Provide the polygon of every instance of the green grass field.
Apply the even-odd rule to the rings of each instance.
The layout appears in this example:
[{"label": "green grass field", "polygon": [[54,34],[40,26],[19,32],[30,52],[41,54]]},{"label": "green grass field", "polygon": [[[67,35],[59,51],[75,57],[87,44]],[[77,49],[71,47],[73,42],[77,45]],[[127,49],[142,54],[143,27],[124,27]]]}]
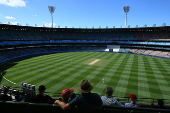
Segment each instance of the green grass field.
[{"label": "green grass field", "polygon": [[[68,88],[75,88],[75,93],[79,93],[77,89],[80,83],[83,79],[87,79],[94,84],[94,88],[91,92],[96,92],[100,95],[105,95],[105,90],[108,85],[114,88],[114,95],[121,97],[127,96],[132,93],[137,95],[140,98],[146,97],[147,98],[155,98],[170,99],[170,60],[166,59],[159,58],[147,56],[130,54],[117,53],[97,52],[67,52],[65,53],[59,53],[39,56],[16,62],[15,63],[17,64],[5,70],[8,72],[4,76],[6,79],[2,79],[1,85],[16,86],[21,86],[22,82],[23,83],[35,84],[37,89],[39,85],[45,85],[47,88],[46,92],[60,93],[63,89]],[[7,78],[9,80],[17,84],[13,84],[6,80]],[[103,79],[105,79],[105,83],[103,83]]]}]

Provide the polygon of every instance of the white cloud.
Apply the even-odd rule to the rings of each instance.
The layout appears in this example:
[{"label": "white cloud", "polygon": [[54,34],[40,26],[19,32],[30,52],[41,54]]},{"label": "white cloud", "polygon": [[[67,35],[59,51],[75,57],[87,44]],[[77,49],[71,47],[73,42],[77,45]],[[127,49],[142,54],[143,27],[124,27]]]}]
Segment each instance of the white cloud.
[{"label": "white cloud", "polygon": [[[46,27],[52,27],[52,23],[50,23],[42,22],[45,24],[42,24]],[[56,23],[53,23],[53,27],[56,27]]]},{"label": "white cloud", "polygon": [[20,0],[0,0],[0,4],[1,4],[13,7],[22,7],[26,6],[26,1]]},{"label": "white cloud", "polygon": [[3,18],[10,19],[17,19],[11,16],[6,16]]},{"label": "white cloud", "polygon": [[39,15],[31,15],[37,17]]}]

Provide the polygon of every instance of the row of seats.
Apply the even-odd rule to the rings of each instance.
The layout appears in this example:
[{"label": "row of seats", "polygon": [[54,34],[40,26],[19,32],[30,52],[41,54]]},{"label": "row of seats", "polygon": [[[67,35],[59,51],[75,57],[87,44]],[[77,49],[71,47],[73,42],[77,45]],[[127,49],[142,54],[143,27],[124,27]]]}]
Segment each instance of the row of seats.
[{"label": "row of seats", "polygon": [[94,40],[96,41],[90,40],[74,40],[76,41],[68,40],[61,40],[59,41],[6,41],[0,42],[0,45],[4,46],[9,45],[14,45],[29,44],[37,44],[52,43],[52,44],[55,43],[109,43],[107,44],[114,42],[112,41],[104,41]]},{"label": "row of seats", "polygon": [[20,102],[2,101],[0,101],[0,105],[1,107],[0,111],[3,113],[37,113],[41,112],[46,113],[50,113],[54,112],[59,113],[92,113],[169,113],[170,111],[170,109],[158,109],[144,108],[128,107],[110,106],[104,105],[101,107],[84,108],[76,110],[76,108],[72,109],[66,110],[61,109],[61,107],[55,104],[47,104],[43,103],[41,104],[36,103]]},{"label": "row of seats", "polygon": [[130,53],[135,53],[139,54],[150,55],[159,57],[170,58],[170,52],[167,52],[155,50],[151,50],[137,49],[132,49],[128,51],[132,52]]},{"label": "row of seats", "polygon": [[50,41],[4,41],[0,42],[1,47],[2,46],[13,45],[30,44],[39,44],[50,43],[48,44],[52,43],[50,44],[56,43],[54,44],[61,43],[104,43],[109,44],[113,43],[126,44],[138,44],[153,45],[170,45],[170,43],[160,42],[155,42],[157,41],[153,42],[140,42],[136,41],[138,42],[134,41],[108,41],[92,40],[60,40],[54,41],[48,40]]},{"label": "row of seats", "polygon": [[71,47],[67,46],[69,47],[65,46],[59,46],[53,47],[55,46],[48,46],[50,47],[46,46],[48,47],[31,48],[33,47],[28,48],[18,49],[11,49],[3,51],[0,52],[0,64],[2,60],[3,61],[7,59],[10,60],[12,58],[26,56],[31,54],[33,55],[34,53],[39,54],[43,53],[56,52],[69,51],[67,52],[72,51],[82,51],[86,50],[93,51],[103,51],[107,48],[105,47],[95,47],[97,46],[92,47],[88,47],[78,46],[76,47],[72,46],[74,47],[69,46]]},{"label": "row of seats", "polygon": [[71,40],[80,40],[84,39],[89,40],[157,40],[161,39],[166,40],[170,38],[170,33],[166,31],[153,32],[143,31],[127,31],[110,31],[104,32],[95,30],[88,32],[90,31],[82,32],[81,30],[79,31],[69,31],[71,32],[65,31],[34,31],[34,28],[31,29],[33,30],[13,30],[1,29],[0,32],[0,40],[17,40],[15,39],[29,40],[33,39],[34,40]]},{"label": "row of seats", "polygon": [[88,32],[65,32],[59,31],[61,32],[51,31],[45,31],[47,32],[41,31],[34,31],[33,27],[32,30],[7,30],[1,29],[0,32],[0,40],[5,40],[26,39],[24,40],[33,39],[42,39],[47,40],[45,39],[62,40],[74,40],[81,39],[92,40],[96,39],[105,40],[114,40],[112,39],[121,40],[133,40],[136,33],[136,32],[104,32],[95,32],[97,31],[90,32],[86,31]]}]

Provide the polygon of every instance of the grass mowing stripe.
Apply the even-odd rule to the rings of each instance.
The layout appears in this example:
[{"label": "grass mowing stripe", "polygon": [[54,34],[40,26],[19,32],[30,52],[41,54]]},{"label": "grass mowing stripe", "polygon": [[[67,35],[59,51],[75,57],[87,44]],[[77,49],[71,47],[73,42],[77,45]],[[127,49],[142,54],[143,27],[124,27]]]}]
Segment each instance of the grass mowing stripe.
[{"label": "grass mowing stripe", "polygon": [[153,72],[154,70],[153,71],[149,62],[150,58],[153,58],[149,56],[144,57],[142,58],[147,62],[143,64],[145,65],[143,66],[147,67],[146,66],[151,68],[145,68],[145,72],[146,72],[149,85],[148,83],[149,87],[149,89],[151,97],[151,98],[155,97],[156,98],[163,98],[161,91],[158,87],[159,87],[158,83],[157,82]]},{"label": "grass mowing stripe", "polygon": [[[131,74],[132,70],[132,69],[136,68],[135,64],[136,65],[135,59],[136,60],[137,55],[130,55],[129,58],[125,59],[128,60],[124,63],[126,63],[126,65],[121,76],[121,78],[122,76],[124,80],[121,82],[123,82],[123,86],[122,86],[124,91],[121,92],[124,92],[124,96],[128,96],[129,94],[135,92],[133,91],[137,90],[137,85],[135,80],[134,82],[134,78],[137,78],[137,74],[135,73],[136,74]],[[136,69],[135,70],[136,72]]]},{"label": "grass mowing stripe", "polygon": [[[156,59],[154,60],[158,65],[158,63],[161,64],[162,68],[163,66],[164,68],[168,73],[169,75],[170,73],[170,69],[169,71],[170,66],[167,61],[167,59]],[[158,66],[160,66],[159,64]]]},{"label": "grass mowing stripe", "polygon": [[[160,65],[158,65],[159,69],[161,68],[161,71],[164,76],[164,77],[166,81],[170,81],[170,78],[169,75],[170,75],[170,70],[169,70],[170,69],[170,66],[167,64],[167,62],[165,62],[165,59],[160,60],[160,59],[155,59],[155,62],[159,62],[160,63]],[[169,85],[170,85],[170,82]],[[167,60],[166,60],[167,61]]]},{"label": "grass mowing stripe", "polygon": [[[122,97],[123,95],[124,97],[127,89],[127,86],[130,72],[129,74],[129,68],[131,68],[131,66],[127,66],[132,64],[129,62],[127,63],[129,65],[124,65],[126,66],[122,69],[122,72],[120,76],[119,74],[120,78],[118,81],[117,85],[115,89],[116,95]],[[133,58],[128,56],[130,55],[125,54],[121,54],[123,55],[119,58],[119,62],[125,63],[125,61],[126,63],[128,58],[130,60]]]},{"label": "grass mowing stripe", "polygon": [[[124,55],[120,53],[117,57],[115,61],[115,59],[112,61],[111,62],[109,65],[111,68],[108,73],[105,74],[109,77],[109,73],[111,77],[107,79],[109,79],[109,80],[105,82],[107,82],[107,86],[109,86],[113,87],[114,90],[115,88],[114,95],[119,96],[121,96],[117,90],[116,89],[117,83],[118,85],[118,80],[119,80],[121,76],[120,76],[122,73],[123,72],[122,69],[123,68],[126,66],[121,64],[123,64],[123,62],[120,62],[121,57],[122,58],[126,58],[123,56]],[[105,91],[104,91],[101,93],[105,95]]]},{"label": "grass mowing stripe", "polygon": [[[119,58],[125,54],[118,53],[114,53],[96,52],[95,51],[96,55],[90,55],[95,53],[93,52],[70,52],[66,53],[61,53],[46,55],[43,56],[30,58],[19,62],[12,61],[7,63],[18,63],[18,64],[8,69],[5,77],[16,80],[12,82],[20,83],[29,79],[35,76],[40,76],[35,79],[30,81],[31,85],[33,83],[37,86],[43,84],[47,86],[47,91],[53,92],[57,92],[69,87],[77,89],[78,85],[83,79],[92,75],[91,82],[94,83],[95,87],[92,92],[96,92],[101,95],[105,95],[105,88],[108,86],[116,87],[118,83],[122,76],[120,76],[129,72],[124,70],[125,69],[130,71],[130,75],[128,81],[127,89],[125,93],[120,91],[115,91],[114,95],[119,96],[123,93],[125,96],[133,92],[137,92],[139,98],[144,94],[144,89],[147,94],[149,88],[150,97],[157,98],[164,98],[163,93],[159,87],[160,84],[163,88],[165,84],[168,90],[170,84],[167,82],[170,80],[169,75],[170,71],[169,69],[170,65],[170,61],[164,59],[146,56],[133,55],[133,59],[129,59],[132,57],[132,54],[126,54],[126,56],[123,60],[119,61]],[[86,57],[85,61],[87,61],[88,57],[87,53],[91,53],[89,55],[91,60],[88,60],[89,62],[95,59],[104,59],[106,62],[102,65],[91,66],[83,64],[85,62],[80,63],[74,64],[74,62],[71,62],[71,59],[75,58],[75,61],[84,57]],[[1,85],[2,84],[11,86],[15,86],[2,79]],[[52,87],[59,82],[64,84],[58,84],[62,86],[57,86],[52,89],[54,90],[48,90]],[[105,80],[107,84],[102,85],[102,78],[106,78]],[[27,73],[30,73],[31,71],[35,71],[33,74],[28,76]],[[131,68],[127,68],[128,63],[132,64]],[[20,79],[15,79],[19,76],[23,76]],[[21,71],[28,68],[32,70]],[[40,71],[36,71],[40,68],[44,69]],[[52,65],[55,67],[45,68]],[[117,57],[113,59],[113,58],[116,54]],[[83,56],[77,58],[81,54]],[[46,74],[42,77],[41,74]],[[38,66],[37,61],[41,67]],[[165,79],[167,83],[164,84]],[[85,72],[84,69],[88,69]],[[143,85],[147,85],[141,88]],[[153,67],[156,65],[157,68]],[[48,62],[53,62],[49,64]],[[167,98],[167,94],[165,94]],[[46,73],[49,72],[49,74]],[[147,86],[148,82],[148,88]],[[160,79],[158,80],[155,79]]]},{"label": "grass mowing stripe", "polygon": [[[42,66],[39,64],[38,63],[38,67],[45,67],[43,68],[39,68],[41,69],[34,70],[30,72],[25,73],[25,72],[23,70],[22,72],[24,72],[22,75],[22,73],[21,74],[19,70],[18,74],[19,72],[20,74],[19,75],[19,76],[12,78],[8,78],[14,80],[22,79],[23,81],[23,78],[28,81],[27,77],[28,78],[33,79],[33,77],[28,77],[34,75],[36,75],[34,76],[35,78],[37,77],[35,76],[40,74],[45,72],[45,74],[48,68],[48,72],[50,68],[50,70],[54,69],[54,66],[60,65],[63,63],[61,62],[59,63],[55,63],[54,65],[50,65],[47,63],[46,65],[48,66]],[[69,63],[66,65],[64,66],[70,65],[70,63]],[[84,53],[82,56],[78,56],[80,57],[84,56]],[[74,59],[73,60],[77,58],[73,57]],[[52,64],[54,63],[52,62],[51,62]],[[34,69],[36,69],[35,66]],[[60,68],[59,66],[58,70]],[[50,72],[49,73],[50,75]]]},{"label": "grass mowing stripe", "polygon": [[[97,88],[95,84],[97,84],[99,82],[98,79],[101,79],[99,78],[99,75],[96,76],[96,74],[99,74],[95,72],[97,72],[103,68],[104,65],[106,65],[106,63],[103,65],[102,66],[90,66],[91,68],[88,71],[90,70],[93,70],[93,72],[94,74],[91,73],[90,75],[90,78],[91,76],[95,76],[96,79],[95,80],[91,80],[91,82],[95,85],[95,88],[94,88],[93,92],[95,92],[95,89],[97,89]],[[77,79],[79,79],[80,78],[80,80],[78,82],[82,81],[82,79],[84,79],[84,76],[85,78],[88,78],[86,75],[88,74],[86,71],[84,73],[78,73],[79,74],[81,75]],[[75,88],[77,89],[77,87],[78,85],[74,85]],[[103,58],[106,58],[107,59],[106,57],[107,57],[105,54]],[[93,67],[98,67],[94,70]],[[82,69],[82,71],[81,72],[85,70]],[[104,88],[102,88],[102,91]],[[84,73],[86,74],[85,76]],[[106,53],[103,53],[106,54]],[[100,92],[97,92],[100,93]],[[89,66],[88,66],[89,67]],[[77,74],[77,73],[76,73]],[[101,89],[100,89],[101,90]]]},{"label": "grass mowing stripe", "polygon": [[138,97],[141,98],[145,97],[146,98],[150,98],[150,94],[149,87],[146,74],[143,61],[143,56],[140,56],[139,54],[138,59],[138,64],[140,64],[140,66],[138,66]]},{"label": "grass mowing stripe", "polygon": [[[37,59],[32,58],[32,62],[27,62],[27,64],[22,64],[24,63],[20,64],[19,62],[19,65],[14,66],[15,68],[20,69],[28,69],[26,68],[27,66],[30,70],[31,68],[30,67],[34,67],[36,64],[37,66],[37,64],[39,60]],[[46,56],[45,54],[44,56],[42,56],[38,59],[40,59],[40,62],[39,63],[43,64],[47,64],[49,62],[56,61],[56,58],[53,59],[53,57],[51,58],[48,57],[49,55]],[[61,59],[61,60],[68,56],[67,54],[63,55],[62,54],[60,55],[61,57],[62,58],[58,57],[58,59]],[[59,53],[56,54],[54,54],[58,56],[58,54],[61,54]],[[42,57],[45,59],[41,60],[41,58]],[[81,55],[81,54],[82,53],[78,54]],[[12,70],[11,70],[9,71],[14,71]]]},{"label": "grass mowing stripe", "polygon": [[169,93],[170,91],[169,86],[167,82],[164,78],[159,69],[155,64],[154,60],[150,58],[149,63],[152,63],[152,68],[151,66],[152,70],[155,70],[153,72],[157,82],[159,86],[159,90],[160,89],[163,96],[163,98],[169,98]]},{"label": "grass mowing stripe", "polygon": [[[29,78],[32,79],[30,81],[33,81],[33,79],[38,80],[38,77],[40,79],[44,77],[43,75],[41,76],[35,76],[37,75],[36,73],[34,77]],[[26,79],[25,80],[29,81],[29,79],[24,78]],[[48,75],[47,74],[47,76],[48,76]]]},{"label": "grass mowing stripe", "polygon": [[[77,83],[78,83],[83,80],[82,79],[84,79],[84,78],[81,78],[86,75],[83,75],[85,73],[87,74],[86,72],[88,71],[89,72],[89,70],[98,70],[99,71],[100,69],[96,67],[100,67],[101,68],[102,66],[89,66],[89,65],[87,65],[89,69],[88,70],[86,69],[86,70],[84,70],[84,66],[83,67],[81,67],[82,69],[80,69],[78,71],[76,71],[76,73],[73,73],[73,75],[80,75],[77,77],[77,79],[80,78],[80,81],[78,81],[76,84],[77,84],[72,86],[73,88],[77,89],[77,86],[78,84]],[[103,53],[101,54],[101,53],[99,53],[100,55],[99,57],[105,58],[102,56],[105,55],[106,53]],[[60,89],[64,89],[65,86],[61,87]],[[94,57],[97,57],[96,59],[98,59],[98,57],[97,56],[94,56]],[[87,77],[85,77],[87,79]],[[98,78],[98,77],[95,77]],[[106,56],[105,56],[106,57]],[[95,74],[95,73],[94,73]],[[67,86],[67,85],[66,85]],[[70,86],[70,85],[69,85]],[[68,87],[67,87],[68,88]],[[96,88],[95,88],[96,89]],[[75,90],[76,91],[76,90]],[[77,92],[78,93],[78,92]]]},{"label": "grass mowing stripe", "polygon": [[[68,72],[69,70],[69,73],[73,73],[71,72],[74,71],[75,67],[77,69],[81,66],[77,65],[73,67],[72,66],[68,67],[65,68],[65,69],[62,67],[61,66],[62,70],[65,70],[67,69]],[[57,72],[57,76],[59,74],[61,74]],[[51,79],[49,80],[54,80],[55,79]],[[85,66],[83,65],[82,65],[83,67]],[[88,54],[87,56],[89,56]],[[50,82],[52,81],[48,81]],[[64,71],[62,71],[62,72],[63,72]],[[66,74],[66,73],[65,72],[65,74]],[[46,81],[46,83],[47,83],[47,82]],[[41,84],[42,84],[42,83],[41,82]]]},{"label": "grass mowing stripe", "polygon": [[[94,79],[93,77],[92,82],[95,83],[95,89],[94,87],[93,92],[98,92],[101,96],[103,89],[105,92],[105,88],[107,85],[107,83],[103,84],[103,79],[105,79],[105,82],[109,81],[111,76],[106,74],[110,72],[108,71],[113,69],[111,69],[111,66],[108,66],[110,63],[111,62],[117,57],[120,55],[118,54],[114,54],[114,56],[113,56],[112,52],[111,54],[107,54],[106,53],[105,58],[109,60],[103,65],[99,67],[92,72],[91,76],[93,76],[96,78]],[[90,77],[90,76],[91,75],[87,76]]]},{"label": "grass mowing stripe", "polygon": [[[78,71],[74,71],[75,72],[74,74],[71,70],[70,72],[72,75],[71,77],[72,79],[74,75],[75,76],[79,76],[81,74],[75,74],[79,72]],[[78,68],[75,69],[77,70],[77,69],[80,71],[82,71],[82,72],[86,70],[82,69],[84,70],[81,69],[79,70],[79,68],[83,68],[82,67],[85,68],[86,65],[82,65],[82,66]],[[62,89],[64,88],[59,88],[61,86],[62,87],[67,85],[65,84],[66,85],[63,84],[64,82],[61,82],[61,84],[62,84],[64,85],[57,85],[60,86],[56,88],[59,89],[57,88],[64,90]],[[67,76],[69,77],[65,77],[61,78],[62,80],[58,80],[58,81],[62,81],[63,80],[64,81],[68,78],[70,78],[69,76],[71,75]],[[87,59],[86,58],[86,57],[83,58],[82,56],[83,60]],[[86,55],[89,57],[92,57],[88,55]],[[68,84],[70,83],[69,81]],[[55,86],[54,87],[56,90]],[[80,60],[82,60],[81,58]],[[65,80],[65,78],[66,78],[66,79]],[[69,84],[69,86],[70,86],[70,85]],[[68,88],[68,87],[67,86],[67,88]],[[59,78],[59,79],[60,79],[60,78]]]},{"label": "grass mowing stripe", "polygon": [[[30,70],[34,68],[34,66],[38,65],[37,64],[37,61],[39,60],[35,59],[37,60],[33,59],[32,58],[32,62],[28,62],[27,64],[24,64],[24,66],[20,65],[14,66],[14,70],[16,68],[19,69],[25,69],[26,71],[27,68],[26,67],[30,68],[29,69]],[[55,60],[57,59],[55,57],[55,59],[47,57],[46,58],[46,54],[45,56],[41,56],[45,58],[44,60],[40,60],[42,61],[38,63],[41,64],[43,64],[48,65],[48,63],[49,61],[49,64],[52,63],[53,63],[59,59]],[[64,58],[68,56],[69,55],[63,55],[65,56],[61,55],[63,57],[59,58],[62,60],[66,59]],[[17,67],[17,66],[21,66],[18,68]],[[55,54],[57,55],[60,53]],[[13,71],[13,70],[9,70],[12,71]],[[16,74],[18,73],[13,73]],[[79,55],[81,55],[80,53]],[[82,52],[82,54],[83,54],[83,53]],[[75,54],[75,56],[76,56],[76,55]],[[52,62],[52,61],[53,61],[54,62]],[[31,67],[32,67],[32,68],[31,69]]]},{"label": "grass mowing stripe", "polygon": [[[54,69],[57,70],[61,68],[61,66],[60,65],[62,65],[63,64],[63,62],[55,63],[54,62],[51,62],[51,65],[49,65],[49,63],[46,64],[45,66],[43,65],[43,66],[40,64],[37,65],[38,67],[35,66],[35,67],[33,67],[34,69],[33,71],[32,70],[30,75],[36,73],[38,74],[39,72],[41,72],[40,74],[44,72],[45,72],[50,70],[52,70]],[[25,73],[24,76],[21,75],[20,77],[15,77],[15,79],[22,78],[22,77],[25,77]],[[67,64],[65,64],[65,66],[70,65],[70,63]],[[77,59],[75,57],[71,57],[74,58],[73,60]],[[84,55],[78,57],[81,57],[84,56]],[[66,60],[63,61],[66,62]],[[59,65],[60,67],[57,67]],[[40,68],[40,67],[43,67],[43,68]],[[57,69],[55,67],[57,67]],[[40,69],[38,69],[39,67]],[[65,57],[66,58],[66,57]],[[37,69],[36,69],[37,68]],[[35,69],[36,69],[36,70]],[[28,73],[29,74],[29,73]],[[49,73],[50,74],[50,73]]]},{"label": "grass mowing stripe", "polygon": [[[80,76],[82,77],[80,77],[81,79],[80,80],[81,82],[82,78],[83,77],[84,80],[85,76],[82,76],[80,75],[82,75],[83,75],[83,73],[87,72],[87,70],[91,69],[91,66],[83,65],[82,63],[82,67],[81,65],[80,70],[79,68],[75,68],[76,71],[73,73],[72,71],[70,76],[70,74],[66,75],[63,76],[53,81],[57,82],[58,83],[54,85],[49,88],[49,90],[57,92],[62,92],[60,91],[64,89],[63,85],[64,86],[68,86],[66,85],[69,84],[74,80],[80,78],[78,77]],[[92,57],[92,56],[87,54],[85,58],[85,55],[79,59],[76,60],[79,62],[85,60]],[[74,68],[72,64],[71,66],[73,68]],[[51,83],[46,84],[48,85]],[[76,87],[71,87],[74,88]],[[97,52],[96,54],[98,54]],[[75,64],[76,66],[76,63]]]},{"label": "grass mowing stripe", "polygon": [[[119,61],[119,58],[123,55],[121,54],[117,54],[117,55],[115,54],[113,58],[111,55],[110,63],[100,71],[100,75],[101,74],[105,76],[101,76],[100,80],[101,81],[97,84],[100,85],[99,87],[98,85],[98,92],[100,92],[100,93],[105,95],[105,88],[103,87],[103,89],[99,88],[102,86],[111,86],[111,87],[115,88],[117,84],[117,81],[113,81],[116,79],[114,78],[119,78],[119,75],[118,75],[114,73],[119,72],[116,70],[118,70],[117,68],[121,65],[118,65],[122,62]],[[105,83],[104,85],[102,80],[104,77]],[[100,91],[103,90],[103,92]]]}]

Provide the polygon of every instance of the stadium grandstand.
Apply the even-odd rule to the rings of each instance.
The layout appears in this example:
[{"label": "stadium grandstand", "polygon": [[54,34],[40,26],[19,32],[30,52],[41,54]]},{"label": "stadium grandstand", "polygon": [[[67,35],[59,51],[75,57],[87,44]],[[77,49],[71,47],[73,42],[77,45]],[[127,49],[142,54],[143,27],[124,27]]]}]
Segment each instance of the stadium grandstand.
[{"label": "stadium grandstand", "polygon": [[[23,26],[2,24],[0,26],[0,53],[1,73],[5,73],[6,70],[10,67],[6,66],[9,62],[17,59],[21,60],[23,57],[27,59],[30,55],[31,57],[40,56],[45,54],[58,53],[80,51],[97,51],[103,52],[136,54],[141,55],[156,57],[166,59],[170,58],[170,26],[158,27],[136,28],[106,28],[90,29],[84,28],[86,29],[80,28],[55,28],[37,27]],[[116,112],[123,112],[121,113],[132,111],[137,112],[141,111],[146,112],[155,112],[160,111],[161,113],[165,112],[169,112],[169,110],[150,109],[147,107],[151,104],[145,102],[143,105],[144,107],[138,109],[132,108],[111,107],[107,106],[103,106],[100,111],[107,112],[113,111]],[[35,111],[36,105],[29,105],[29,103],[24,103],[16,104],[16,102],[12,102],[4,103],[3,101],[2,106],[6,106],[8,107],[15,106],[16,108],[22,105],[25,110],[27,106],[34,107]],[[45,105],[45,108],[43,105],[39,105],[40,108],[48,111],[48,109],[58,109],[53,106]],[[124,97],[123,101],[125,102],[128,97]],[[141,102],[146,99],[146,98],[141,98]],[[12,87],[18,87],[15,83]],[[1,77],[1,81],[6,78]],[[147,98],[152,100],[154,98]],[[166,106],[168,107],[168,103]]]},{"label": "stadium grandstand", "polygon": [[[121,0],[117,1],[109,0],[107,2],[104,0],[64,0],[60,1],[50,0],[46,1],[20,0],[0,0],[1,17],[0,27],[0,112],[5,113],[34,113],[41,112],[45,113],[49,112],[68,113],[96,113],[94,112],[103,113],[170,113],[170,62],[170,39],[169,8],[170,0],[161,1],[149,0],[136,1],[132,0]],[[125,25],[121,26],[125,18]],[[47,4],[53,4],[54,6],[47,6]],[[46,22],[50,19],[53,22]],[[129,4],[128,7],[123,5]],[[149,25],[151,22],[153,26]],[[49,18],[49,12],[51,17]],[[160,27],[160,23],[163,23]]]}]

